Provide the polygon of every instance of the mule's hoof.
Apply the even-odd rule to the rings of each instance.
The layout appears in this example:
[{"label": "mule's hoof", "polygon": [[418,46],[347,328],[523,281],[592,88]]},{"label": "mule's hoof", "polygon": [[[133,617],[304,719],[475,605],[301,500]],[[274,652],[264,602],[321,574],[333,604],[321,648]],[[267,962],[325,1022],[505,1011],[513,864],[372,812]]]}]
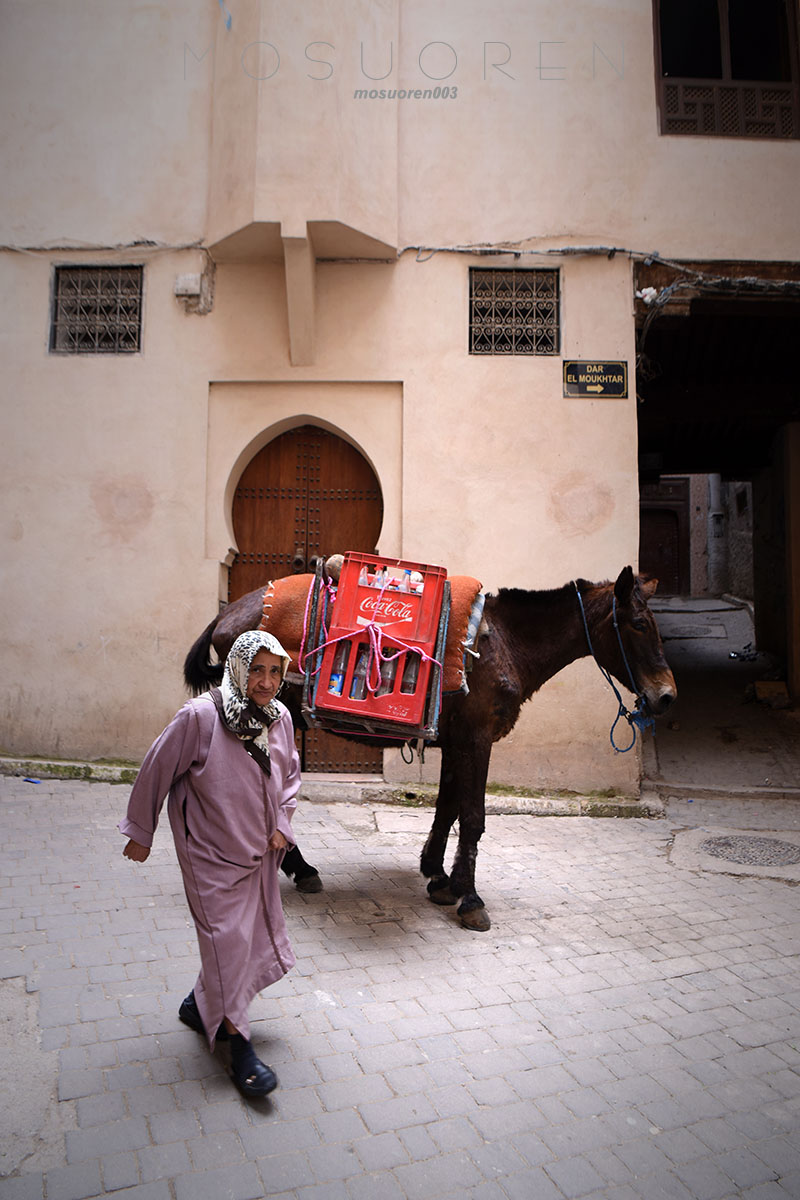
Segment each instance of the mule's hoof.
[{"label": "mule's hoof", "polygon": [[472,931],[483,932],[488,931],[491,927],[491,922],[486,909],[482,907],[478,907],[465,912],[459,911],[459,916],[463,927]]},{"label": "mule's hoof", "polygon": [[448,885],[428,893],[429,899],[434,903],[441,906],[447,906],[457,904],[458,898],[451,891]]},{"label": "mule's hoof", "polygon": [[295,885],[298,891],[307,894],[318,893],[323,890],[323,884],[319,874],[315,871],[314,873],[295,879]]}]

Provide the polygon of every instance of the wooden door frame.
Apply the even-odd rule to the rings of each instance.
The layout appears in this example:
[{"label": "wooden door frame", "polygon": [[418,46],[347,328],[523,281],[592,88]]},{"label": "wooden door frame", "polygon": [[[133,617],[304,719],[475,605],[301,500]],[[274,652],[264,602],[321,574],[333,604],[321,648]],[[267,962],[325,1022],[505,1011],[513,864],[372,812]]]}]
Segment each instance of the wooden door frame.
[{"label": "wooden door frame", "polygon": [[396,380],[337,382],[326,381],[284,382],[212,382],[209,386],[207,422],[205,544],[206,565],[212,570],[217,601],[224,604],[227,594],[228,566],[236,549],[232,525],[233,495],[244,467],[264,445],[289,429],[302,424],[314,424],[347,441],[367,460],[380,482],[384,505],[383,524],[379,540],[382,553],[402,556],[403,432],[403,385]]}]

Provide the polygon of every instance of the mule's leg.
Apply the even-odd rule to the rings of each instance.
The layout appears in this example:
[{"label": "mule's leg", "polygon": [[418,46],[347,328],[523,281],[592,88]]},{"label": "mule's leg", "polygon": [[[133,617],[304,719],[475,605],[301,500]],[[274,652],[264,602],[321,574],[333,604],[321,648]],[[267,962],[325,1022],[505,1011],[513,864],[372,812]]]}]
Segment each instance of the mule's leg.
[{"label": "mule's leg", "polygon": [[457,752],[458,774],[461,778],[458,845],[450,877],[450,891],[461,900],[458,910],[462,925],[474,931],[486,931],[492,926],[484,904],[475,887],[475,871],[478,843],[485,829],[485,791],[492,743],[488,735],[479,735]]},{"label": "mule's leg", "polygon": [[457,898],[449,889],[449,879],[443,866],[448,836],[458,814],[458,791],[450,768],[447,748],[443,748],[439,787],[434,821],[421,855],[420,868],[423,875],[430,880],[427,886],[428,895],[433,902],[442,905],[456,904]]},{"label": "mule's leg", "polygon": [[295,884],[299,891],[306,893],[317,893],[324,889],[317,869],[312,866],[305,861],[298,846],[287,849],[281,864],[281,870],[290,878],[294,877]]}]

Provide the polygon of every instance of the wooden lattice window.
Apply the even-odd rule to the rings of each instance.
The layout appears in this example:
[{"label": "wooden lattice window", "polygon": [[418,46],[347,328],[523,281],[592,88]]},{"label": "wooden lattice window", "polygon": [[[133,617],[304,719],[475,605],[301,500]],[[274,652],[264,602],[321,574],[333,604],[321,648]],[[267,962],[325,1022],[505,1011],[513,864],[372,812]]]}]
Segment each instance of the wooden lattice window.
[{"label": "wooden lattice window", "polygon": [[793,2],[785,0],[654,0],[658,66],[658,82],[662,133],[673,134],[768,138],[800,138],[797,34]]},{"label": "wooden lattice window", "polygon": [[559,272],[555,270],[533,269],[512,269],[502,270],[470,268],[470,325],[469,350],[471,354],[502,355],[558,355],[560,348],[559,292]]},{"label": "wooden lattice window", "polygon": [[138,352],[141,346],[141,331],[143,272],[142,266],[62,266],[55,269],[50,349],[54,352],[77,354],[121,354]]}]

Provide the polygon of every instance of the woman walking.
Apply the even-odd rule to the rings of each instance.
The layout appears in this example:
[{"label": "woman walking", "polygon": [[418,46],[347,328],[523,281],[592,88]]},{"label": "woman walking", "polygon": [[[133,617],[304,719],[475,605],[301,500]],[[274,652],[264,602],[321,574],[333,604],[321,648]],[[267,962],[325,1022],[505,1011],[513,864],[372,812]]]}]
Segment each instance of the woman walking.
[{"label": "woman walking", "polygon": [[278,1085],[274,1072],[258,1059],[250,1042],[248,1005],[257,992],[282,977],[295,963],[285,925],[277,873],[286,848],[295,845],[290,824],[301,779],[290,712],[276,698],[290,659],[273,635],[253,630],[238,637],[227,658],[221,687],[186,703],[147,752],[132,790],[126,816],[118,828],[129,839],[122,853],[136,863],[147,860],[164,798],[169,794],[168,812],[187,899],[197,932],[202,967],[194,987],[179,1008],[179,1019],[206,1037],[213,1052],[216,1040],[230,1040],[232,1076],[243,1095],[260,1098]]}]

